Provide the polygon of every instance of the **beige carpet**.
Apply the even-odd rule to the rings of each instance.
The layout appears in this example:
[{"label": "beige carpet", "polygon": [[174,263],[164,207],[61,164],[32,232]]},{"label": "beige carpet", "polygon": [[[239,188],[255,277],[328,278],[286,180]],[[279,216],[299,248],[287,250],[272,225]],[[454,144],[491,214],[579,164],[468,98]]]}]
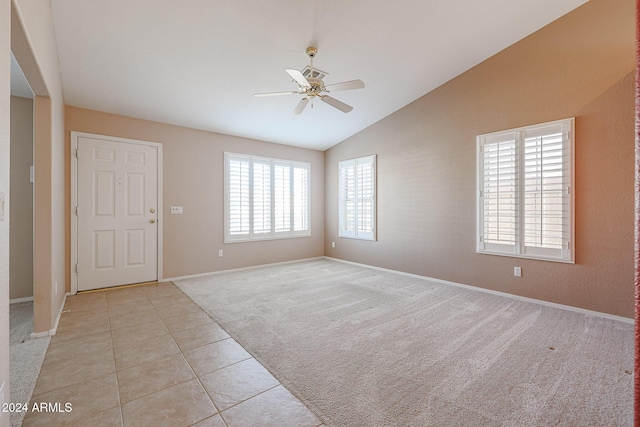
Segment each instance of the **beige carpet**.
[{"label": "beige carpet", "polygon": [[[33,339],[29,338],[33,330],[33,302],[10,304],[10,401],[14,403],[20,402],[22,403],[30,401],[50,340],[50,336]],[[19,427],[25,415],[25,412],[10,412],[11,427]]]},{"label": "beige carpet", "polygon": [[322,259],[176,281],[177,285],[203,308],[329,426],[631,426],[633,417],[633,325],[377,270]]}]

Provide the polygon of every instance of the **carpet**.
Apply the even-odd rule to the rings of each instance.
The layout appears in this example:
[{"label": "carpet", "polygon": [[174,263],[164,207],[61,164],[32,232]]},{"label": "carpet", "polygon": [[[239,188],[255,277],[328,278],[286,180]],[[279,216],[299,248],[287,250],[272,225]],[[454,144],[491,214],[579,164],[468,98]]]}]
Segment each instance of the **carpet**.
[{"label": "carpet", "polygon": [[[30,335],[33,331],[33,302],[10,304],[10,401],[14,403],[29,403],[50,341],[49,336],[31,340]],[[10,412],[11,427],[20,427],[25,412]]]},{"label": "carpet", "polygon": [[30,335],[33,331],[33,301],[28,302],[14,303],[10,305],[10,345],[24,342],[30,339]]},{"label": "carpet", "polygon": [[176,285],[184,291],[329,426],[630,426],[633,419],[633,325],[626,323],[402,275],[323,259],[318,259],[176,281]]}]

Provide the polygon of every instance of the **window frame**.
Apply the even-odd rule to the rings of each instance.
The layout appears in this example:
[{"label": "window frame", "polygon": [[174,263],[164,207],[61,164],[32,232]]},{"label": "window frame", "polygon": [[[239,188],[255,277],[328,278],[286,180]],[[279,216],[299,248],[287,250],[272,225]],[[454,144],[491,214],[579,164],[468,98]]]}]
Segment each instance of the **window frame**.
[{"label": "window frame", "polygon": [[[477,196],[476,253],[567,263],[575,263],[575,117],[517,128],[480,135],[476,136],[476,170]],[[562,212],[562,240],[561,247],[556,249],[525,244],[525,229],[526,225],[525,214],[525,175],[527,167],[531,167],[531,163],[526,163],[525,158],[526,151],[525,140],[557,134],[544,132],[545,128],[560,127],[562,136]],[[484,146],[491,144],[505,143],[510,141],[509,134],[515,143],[514,154],[515,200],[514,228],[515,234],[513,244],[489,243],[484,241],[485,212],[484,207]],[[543,189],[539,189],[542,198]]]},{"label": "window frame", "polygon": [[[224,152],[224,243],[233,243],[263,241],[307,237],[311,237],[311,163],[244,154]],[[233,160],[249,162],[248,179],[248,231],[244,233],[231,233],[231,213],[230,164]],[[270,224],[269,231],[263,232],[256,232],[255,227],[255,183],[254,164],[268,165],[269,187],[269,220]],[[276,202],[277,192],[275,186],[275,167],[282,167],[289,168],[288,194],[289,202],[289,215],[288,219],[289,227],[288,231],[276,231],[276,215],[277,209]],[[302,212],[302,216],[299,220],[306,224],[306,228],[296,230],[296,207],[295,200],[297,199],[295,190],[296,182],[295,175],[297,170],[306,171],[306,192],[302,197],[306,206],[306,212]]]},{"label": "window frame", "polygon": [[[377,157],[375,154],[367,156],[339,161],[338,164],[338,237],[370,241],[377,241]],[[354,197],[353,202],[354,217],[353,222],[354,226],[353,229],[346,229],[345,219],[346,199],[343,178],[343,169],[350,167],[354,167],[354,194],[358,191],[360,179],[358,178],[357,167],[362,164],[371,164],[371,180],[372,184],[370,202],[371,202],[371,209],[369,213],[371,217],[371,230],[360,230],[357,225],[358,223],[359,212],[362,212],[361,206],[363,198]]]}]

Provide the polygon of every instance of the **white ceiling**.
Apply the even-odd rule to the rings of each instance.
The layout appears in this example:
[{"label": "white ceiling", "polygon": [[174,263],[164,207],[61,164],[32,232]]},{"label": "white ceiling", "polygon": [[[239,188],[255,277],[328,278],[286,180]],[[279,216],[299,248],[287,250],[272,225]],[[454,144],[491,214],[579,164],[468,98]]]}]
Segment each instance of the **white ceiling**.
[{"label": "white ceiling", "polygon": [[[91,109],[233,135],[322,150],[329,148],[376,122],[582,4],[585,0],[285,0],[51,0],[66,104]],[[366,88],[331,94],[355,108],[345,114],[319,101],[300,116],[290,114],[302,96],[254,98],[253,93],[296,90],[297,86],[285,72],[285,68],[301,69],[309,63],[304,49],[311,44],[319,49],[313,65],[330,73],[323,81],[328,84],[355,79],[364,80]]]}]

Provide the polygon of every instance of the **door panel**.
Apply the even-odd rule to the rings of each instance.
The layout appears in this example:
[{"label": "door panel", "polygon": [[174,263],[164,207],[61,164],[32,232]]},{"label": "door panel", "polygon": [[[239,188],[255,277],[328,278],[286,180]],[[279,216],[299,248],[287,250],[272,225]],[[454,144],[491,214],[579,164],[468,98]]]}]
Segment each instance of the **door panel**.
[{"label": "door panel", "polygon": [[145,200],[144,196],[145,188],[145,178],[144,174],[132,174],[130,173],[126,175],[126,197],[125,199],[127,204],[126,209],[126,213],[128,217],[140,216],[144,216],[144,204]]},{"label": "door panel", "polygon": [[97,271],[111,270],[115,269],[115,230],[94,230],[94,255],[93,257],[94,261],[93,268]]},{"label": "door panel", "polygon": [[157,280],[157,245],[158,241],[157,216],[158,185],[157,181],[158,161],[157,147],[153,146],[84,136],[78,138],[78,174],[77,178],[78,194],[78,291]]},{"label": "door panel", "polygon": [[125,259],[125,266],[128,267],[139,266],[144,264],[145,256],[145,229],[139,229],[137,230],[126,230],[126,241],[125,248],[126,252]]},{"label": "door panel", "polygon": [[115,218],[115,173],[108,171],[94,171],[94,184],[93,195],[94,215],[97,217],[106,217]]}]

